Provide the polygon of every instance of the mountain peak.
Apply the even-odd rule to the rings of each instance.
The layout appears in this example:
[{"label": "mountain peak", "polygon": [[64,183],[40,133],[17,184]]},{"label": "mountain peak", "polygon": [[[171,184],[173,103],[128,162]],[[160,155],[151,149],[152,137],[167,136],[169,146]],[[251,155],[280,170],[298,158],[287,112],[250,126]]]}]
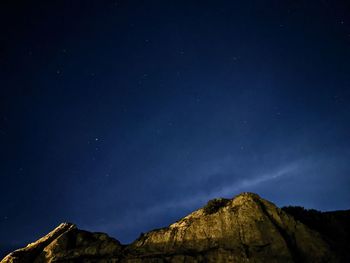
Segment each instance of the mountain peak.
[{"label": "mountain peak", "polygon": [[164,252],[175,254],[180,252],[185,254],[191,251],[197,251],[197,253],[208,254],[208,258],[216,261],[217,254],[211,252],[220,248],[222,253],[236,262],[244,262],[249,258],[256,258],[265,262],[271,262],[271,255],[278,262],[300,262],[300,258],[309,262],[321,262],[325,258],[331,261],[331,254],[326,243],[315,233],[298,222],[270,202],[253,193],[243,193],[231,199],[220,198],[211,200],[202,208],[194,212],[166,228],[151,231],[145,234],[131,245],[132,249],[138,253],[157,254]]},{"label": "mountain peak", "polygon": [[25,262],[43,263],[48,262],[118,262],[124,263],[141,262],[267,262],[342,262],[321,233],[311,229],[270,202],[253,193],[242,193],[231,199],[219,198],[211,200],[203,207],[167,227],[151,231],[142,235],[130,245],[122,245],[116,240],[103,233],[93,233],[79,229],[72,223],[63,223],[42,238],[26,247],[13,252],[3,259],[0,263]]}]

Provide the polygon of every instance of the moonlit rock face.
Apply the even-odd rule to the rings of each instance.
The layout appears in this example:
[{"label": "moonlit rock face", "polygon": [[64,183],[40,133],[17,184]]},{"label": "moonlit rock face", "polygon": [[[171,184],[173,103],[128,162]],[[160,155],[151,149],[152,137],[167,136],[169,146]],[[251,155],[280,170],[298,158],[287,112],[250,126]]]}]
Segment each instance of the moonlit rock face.
[{"label": "moonlit rock face", "polygon": [[266,262],[313,262],[341,262],[331,250],[328,244],[322,239],[320,234],[310,229],[305,225],[271,203],[252,193],[243,193],[234,198],[210,202],[204,207],[194,212],[165,228],[154,230],[142,235],[130,245],[122,245],[116,240],[103,233],[92,233],[77,229],[73,224],[62,224],[47,235],[24,248],[15,251],[3,259],[0,263],[25,262],[43,263],[48,262],[151,262]]},{"label": "moonlit rock face", "polygon": [[230,262],[227,260],[234,260],[231,262],[245,262],[249,259],[253,259],[257,262],[298,262],[297,259],[302,259],[308,262],[321,262],[325,258],[331,258],[327,246],[319,235],[298,222],[271,203],[254,194],[244,193],[231,200],[215,213],[207,215],[201,209],[193,213],[173,224],[168,228],[152,231],[133,243],[132,247],[136,250],[145,251],[149,253],[182,253],[187,254],[191,251],[197,251],[207,260],[219,262],[219,256],[225,255],[221,262]]}]

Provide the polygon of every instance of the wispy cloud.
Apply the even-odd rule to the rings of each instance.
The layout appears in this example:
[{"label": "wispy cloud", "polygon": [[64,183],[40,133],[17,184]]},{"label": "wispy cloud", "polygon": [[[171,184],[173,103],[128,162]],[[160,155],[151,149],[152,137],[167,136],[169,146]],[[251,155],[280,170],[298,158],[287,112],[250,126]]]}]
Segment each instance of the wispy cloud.
[{"label": "wispy cloud", "polygon": [[281,177],[290,176],[294,175],[300,170],[301,166],[299,162],[294,162],[267,173],[262,174],[258,174],[250,178],[236,181],[221,188],[207,193],[202,192],[196,195],[188,196],[168,202],[164,202],[148,208],[144,211],[148,214],[156,214],[168,209],[175,208],[191,208],[197,205],[202,204],[208,200],[217,197],[229,197],[238,193],[241,191],[249,191],[249,188]]},{"label": "wispy cloud", "polygon": [[[184,195],[180,198],[174,199],[169,201],[159,202],[155,205],[136,210],[131,210],[127,212],[115,221],[106,223],[103,224],[103,229],[111,233],[112,233],[118,229],[123,228],[135,227],[136,225],[145,223],[145,218],[154,218],[170,211],[177,211],[195,209],[201,206],[210,199],[218,197],[227,197],[229,198],[243,191],[251,191],[252,188],[264,183],[288,176],[294,176],[300,173],[306,167],[304,162],[296,161],[277,168],[268,172],[260,173],[256,172],[253,176],[226,184],[222,187],[208,192],[203,191],[192,195]],[[98,229],[102,226],[90,226],[91,229]],[[217,171],[216,171],[210,176],[215,176]]]}]

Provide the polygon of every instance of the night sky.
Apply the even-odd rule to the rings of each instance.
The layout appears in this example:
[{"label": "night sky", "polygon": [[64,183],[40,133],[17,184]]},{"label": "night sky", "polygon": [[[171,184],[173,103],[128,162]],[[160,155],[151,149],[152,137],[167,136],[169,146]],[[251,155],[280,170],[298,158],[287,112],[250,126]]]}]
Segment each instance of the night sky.
[{"label": "night sky", "polygon": [[143,232],[169,224],[201,206],[214,197],[232,197],[241,192],[255,192],[281,206],[290,204],[323,210],[350,209],[350,3],[346,1],[319,0],[251,1],[100,1],[7,1],[0,3],[0,183],[0,247],[21,246],[45,234],[61,222],[73,222],[83,229],[106,232],[124,243],[134,240]]}]

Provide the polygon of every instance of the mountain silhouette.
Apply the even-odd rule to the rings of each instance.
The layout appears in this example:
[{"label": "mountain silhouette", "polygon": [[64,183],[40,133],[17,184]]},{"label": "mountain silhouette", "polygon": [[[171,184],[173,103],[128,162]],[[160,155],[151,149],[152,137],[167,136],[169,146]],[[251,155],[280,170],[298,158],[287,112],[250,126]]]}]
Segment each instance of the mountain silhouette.
[{"label": "mountain silhouette", "polygon": [[289,207],[279,208],[272,203],[253,193],[243,193],[231,199],[222,198],[211,200],[202,208],[197,210],[167,227],[141,234],[139,238],[130,244],[124,245],[117,240],[104,233],[94,233],[78,229],[73,223],[63,223],[48,234],[23,248],[16,250],[5,257],[0,263],[19,262],[23,263],[32,262],[36,263],[53,262],[117,262],[125,263],[152,262],[235,262],[239,263],[248,262],[311,262],[350,262],[349,252],[350,220],[350,211],[321,212],[314,210],[307,210],[301,207]]}]

